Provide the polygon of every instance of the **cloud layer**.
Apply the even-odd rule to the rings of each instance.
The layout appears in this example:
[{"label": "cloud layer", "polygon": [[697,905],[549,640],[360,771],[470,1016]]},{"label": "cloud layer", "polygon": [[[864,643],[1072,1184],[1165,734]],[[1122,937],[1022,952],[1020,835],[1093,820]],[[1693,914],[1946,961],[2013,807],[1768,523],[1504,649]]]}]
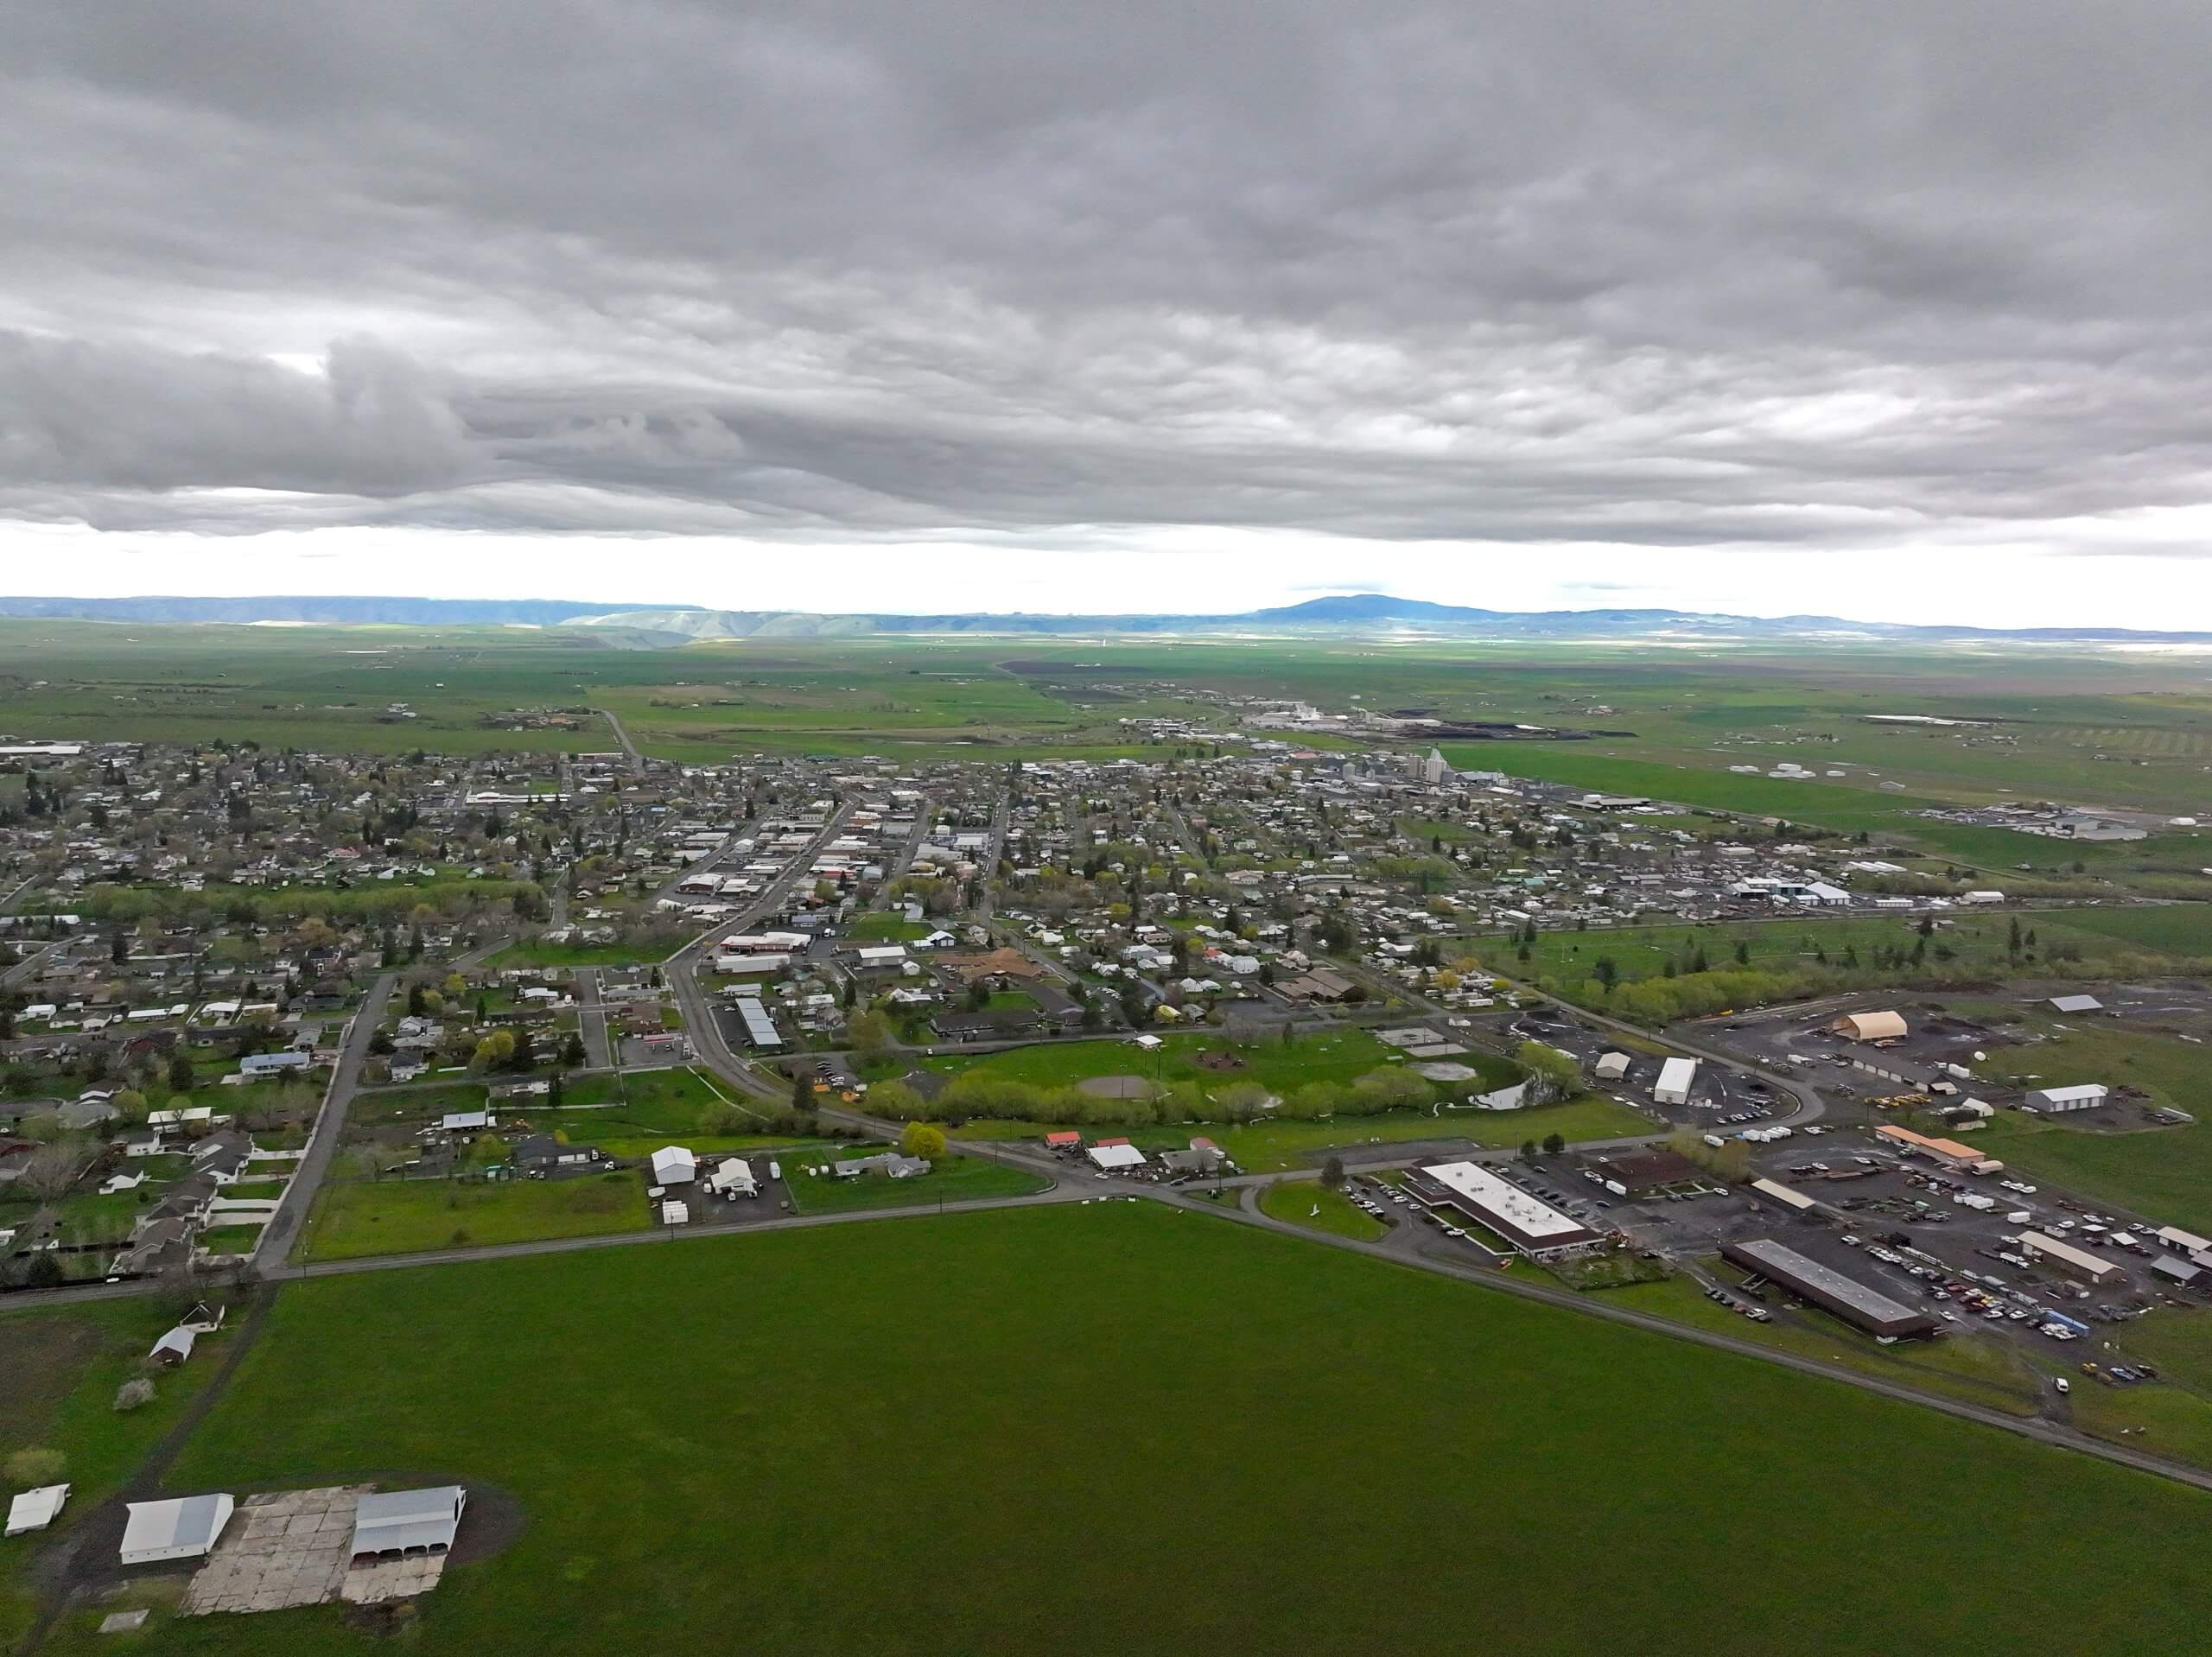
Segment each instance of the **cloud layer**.
[{"label": "cloud layer", "polygon": [[2209,494],[2212,393],[2212,11],[2177,5],[1483,6],[1201,0],[1098,8],[872,0],[760,10],[682,0],[514,0],[332,7],[211,3],[10,8],[0,16],[0,517],[119,533],[396,529],[675,535],[824,542],[1008,539],[1072,557],[1189,525],[1397,543],[1834,550],[1999,543],[2038,551],[2197,554],[2190,530],[2144,532],[2145,514],[2190,525]]}]

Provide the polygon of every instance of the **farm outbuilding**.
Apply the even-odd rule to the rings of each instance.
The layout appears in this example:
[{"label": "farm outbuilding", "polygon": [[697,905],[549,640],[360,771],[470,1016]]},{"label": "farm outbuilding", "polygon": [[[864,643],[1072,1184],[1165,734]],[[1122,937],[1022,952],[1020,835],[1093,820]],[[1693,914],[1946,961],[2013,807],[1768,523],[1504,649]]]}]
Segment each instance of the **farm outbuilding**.
[{"label": "farm outbuilding", "polygon": [[236,1506],[232,1495],[219,1493],[129,1504],[126,1526],[120,1546],[120,1559],[124,1565],[147,1565],[177,1559],[205,1557],[221,1537]]},{"label": "farm outbuilding", "polygon": [[350,1552],[353,1558],[388,1554],[442,1553],[450,1549],[467,1502],[467,1489],[457,1485],[363,1495],[358,1501]]}]

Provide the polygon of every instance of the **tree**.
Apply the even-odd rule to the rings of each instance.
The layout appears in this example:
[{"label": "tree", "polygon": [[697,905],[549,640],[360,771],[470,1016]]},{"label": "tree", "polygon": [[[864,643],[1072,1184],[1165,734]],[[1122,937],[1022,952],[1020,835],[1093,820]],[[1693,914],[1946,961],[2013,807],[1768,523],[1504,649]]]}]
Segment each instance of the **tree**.
[{"label": "tree", "polygon": [[944,1132],[934,1125],[921,1121],[908,1121],[901,1132],[899,1143],[900,1149],[907,1155],[927,1160],[934,1160],[944,1156],[947,1142]]},{"label": "tree", "polygon": [[1619,980],[1619,969],[1611,957],[1600,955],[1592,962],[1592,975],[1600,985],[1607,995],[1611,996]]},{"label": "tree", "polygon": [[791,1105],[796,1111],[811,1108],[811,1088],[804,1071],[794,1071],[791,1079]]},{"label": "tree", "polygon": [[1320,1176],[1321,1184],[1326,1188],[1333,1190],[1341,1190],[1344,1183],[1344,1168],[1340,1157],[1332,1154],[1325,1161]]},{"label": "tree", "polygon": [[848,1022],[848,1040],[853,1051],[864,1063],[880,1059],[888,1049],[893,1036],[888,1019],[880,1011],[869,1009],[853,1015]]},{"label": "tree", "polygon": [[561,1057],[563,1064],[569,1068],[581,1068],[587,1061],[587,1051],[580,1033],[571,1032],[563,1044]]},{"label": "tree", "polygon": [[1554,1157],[1563,1153],[1566,1143],[1560,1133],[1554,1132],[1546,1137],[1543,1142],[1543,1147],[1545,1153]]},{"label": "tree", "polygon": [[1521,1160],[1526,1163],[1533,1164],[1538,1156],[1538,1146],[1535,1140],[1523,1140],[1518,1153]]},{"label": "tree", "polygon": [[1532,1040],[1522,1042],[1516,1051],[1516,1058],[1529,1076],[1523,1101],[1532,1106],[1549,1102],[1571,1092],[1580,1079],[1580,1065],[1573,1057],[1544,1043]]}]

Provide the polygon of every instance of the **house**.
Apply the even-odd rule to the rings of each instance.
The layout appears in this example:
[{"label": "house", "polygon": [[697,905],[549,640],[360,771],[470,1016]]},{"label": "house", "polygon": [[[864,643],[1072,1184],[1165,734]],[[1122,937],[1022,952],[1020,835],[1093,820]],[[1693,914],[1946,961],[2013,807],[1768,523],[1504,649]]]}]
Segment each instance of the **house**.
[{"label": "house", "polygon": [[1209,1178],[1220,1172],[1228,1159],[1217,1146],[1196,1140],[1189,1149],[1162,1152],[1159,1159],[1160,1167],[1171,1175],[1185,1175],[1200,1178]]},{"label": "house", "polygon": [[127,1566],[206,1556],[220,1539],[236,1504],[231,1494],[216,1494],[127,1504],[128,1518],[120,1546],[120,1563]]},{"label": "house", "polygon": [[927,1173],[931,1165],[928,1160],[907,1156],[897,1152],[887,1152],[870,1156],[832,1164],[832,1172],[839,1178],[850,1178],[870,1173],[880,1173],[893,1178],[907,1178]]},{"label": "house", "polygon": [[439,1554],[449,1551],[467,1501],[465,1488],[454,1485],[361,1495],[357,1503],[350,1555],[354,1559],[396,1554]]},{"label": "house", "polygon": [[315,1062],[312,1051],[290,1049],[279,1051],[245,1055],[239,1061],[239,1074],[251,1077],[304,1070],[312,1067]]},{"label": "house", "polygon": [[734,1156],[724,1159],[709,1174],[706,1182],[709,1190],[716,1195],[729,1197],[758,1197],[759,1182],[746,1159]]}]

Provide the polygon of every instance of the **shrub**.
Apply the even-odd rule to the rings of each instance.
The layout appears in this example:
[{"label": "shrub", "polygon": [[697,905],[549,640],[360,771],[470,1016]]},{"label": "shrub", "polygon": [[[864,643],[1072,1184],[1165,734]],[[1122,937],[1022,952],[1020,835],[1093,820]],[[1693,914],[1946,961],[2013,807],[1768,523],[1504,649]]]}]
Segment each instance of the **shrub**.
[{"label": "shrub", "polygon": [[153,1381],[142,1377],[125,1381],[118,1389],[114,1400],[113,1407],[118,1413],[128,1413],[137,1409],[152,1401],[156,1394]]},{"label": "shrub", "polygon": [[45,1447],[29,1447],[18,1451],[8,1457],[0,1472],[9,1484],[22,1487],[31,1487],[59,1482],[66,1470],[67,1458],[60,1451]]}]

